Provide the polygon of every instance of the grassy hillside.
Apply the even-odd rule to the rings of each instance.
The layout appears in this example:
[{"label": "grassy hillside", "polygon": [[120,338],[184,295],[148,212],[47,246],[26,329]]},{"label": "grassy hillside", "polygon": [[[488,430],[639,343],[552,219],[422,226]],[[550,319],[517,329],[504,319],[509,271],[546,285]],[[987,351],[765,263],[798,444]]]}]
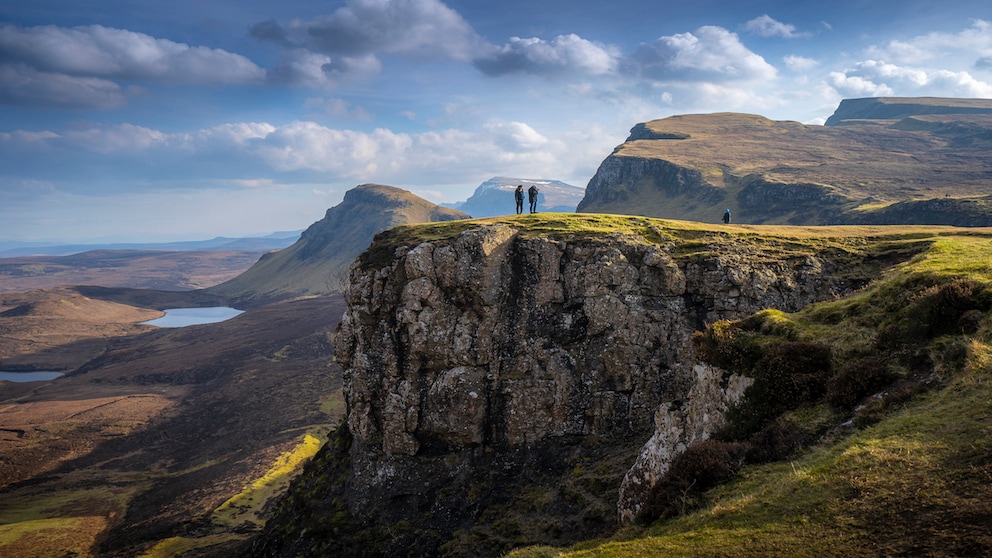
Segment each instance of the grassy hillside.
[{"label": "grassy hillside", "polygon": [[[661,518],[624,529],[609,540],[589,541],[568,549],[529,547],[510,554],[517,558],[559,556],[977,556],[992,553],[992,366],[992,231],[941,230],[935,234],[892,227],[888,240],[899,242],[926,240],[930,246],[917,256],[884,272],[873,284],[849,297],[814,305],[792,315],[768,310],[739,322],[714,324],[699,340],[702,355],[731,369],[748,370],[759,379],[743,404],[731,412],[732,428],[695,456],[696,473],[671,484],[681,490],[669,491],[668,510]],[[691,484],[710,472],[716,444],[730,444],[757,417],[763,418],[762,432],[790,433],[805,440],[772,462],[730,466],[730,481],[703,492]],[[769,357],[788,354],[787,348],[825,348],[831,364],[817,391],[809,387],[816,383],[786,362]],[[822,229],[831,236],[848,229]]]},{"label": "grassy hillside", "polygon": [[[923,113],[887,120],[866,118],[874,113],[865,109],[865,119],[845,121],[845,126],[815,126],[786,121],[774,121],[755,115],[728,113],[675,116],[638,125],[629,139],[615,150],[592,179],[578,211],[619,213],[714,222],[730,207],[737,223],[798,224],[880,223],[891,224],[931,223],[988,226],[990,215],[971,201],[985,206],[992,163],[987,154],[992,140],[992,101],[982,99],[985,113],[931,114],[943,107],[926,105],[893,105],[905,112],[917,109]],[[970,108],[952,106],[945,109],[964,110]],[[900,203],[917,205],[892,207]]]},{"label": "grassy hillside", "polygon": [[224,283],[207,289],[209,293],[235,298],[241,306],[257,306],[271,301],[307,295],[324,294],[341,291],[346,284],[348,268],[356,256],[367,247],[376,233],[398,225],[460,219],[469,216],[459,211],[438,206],[401,189],[382,185],[364,184],[347,192],[342,203],[328,210],[324,218],[310,226],[292,246],[263,256],[257,263],[242,274]]}]

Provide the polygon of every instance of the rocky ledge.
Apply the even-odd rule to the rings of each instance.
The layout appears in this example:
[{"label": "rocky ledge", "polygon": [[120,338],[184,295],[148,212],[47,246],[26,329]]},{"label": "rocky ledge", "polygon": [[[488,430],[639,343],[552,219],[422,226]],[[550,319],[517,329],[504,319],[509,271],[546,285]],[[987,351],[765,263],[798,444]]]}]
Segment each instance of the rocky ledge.
[{"label": "rocky ledge", "polygon": [[[705,437],[721,424],[723,409],[738,397],[748,381],[696,363],[690,339],[708,321],[743,317],[766,307],[793,311],[844,287],[831,276],[836,265],[815,255],[797,253],[774,259],[753,257],[758,249],[743,238],[714,237],[722,243],[721,250],[687,252],[684,245],[666,239],[661,221],[649,225],[656,242],[635,234],[536,234],[507,222],[487,221],[437,240],[399,241],[384,234],[353,267],[347,311],[335,340],[336,358],[345,370],[350,471],[345,492],[348,512],[365,525],[410,522],[442,538],[487,522],[487,508],[514,500],[512,475],[562,482],[547,471],[567,472],[590,446],[616,443],[634,448],[605,491],[615,497],[612,515],[622,521],[634,516],[642,496],[682,448]],[[589,532],[563,533],[561,543]]]}]

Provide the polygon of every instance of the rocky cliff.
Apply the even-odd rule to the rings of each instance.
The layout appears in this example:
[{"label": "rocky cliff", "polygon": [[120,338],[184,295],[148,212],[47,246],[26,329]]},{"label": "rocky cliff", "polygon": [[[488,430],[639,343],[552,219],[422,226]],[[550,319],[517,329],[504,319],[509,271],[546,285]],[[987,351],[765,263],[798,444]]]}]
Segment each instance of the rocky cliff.
[{"label": "rocky cliff", "polygon": [[820,225],[833,224],[936,224],[966,226],[989,226],[992,218],[984,209],[992,163],[987,154],[992,146],[992,99],[885,99],[845,100],[828,122],[843,126],[816,126],[787,121],[774,121],[755,115],[728,113],[676,116],[635,125],[626,141],[601,163],[576,211],[582,212],[631,214],[717,223],[726,208],[731,208],[736,223]]},{"label": "rocky cliff", "polygon": [[[835,276],[841,251],[785,248],[787,241],[774,250],[753,236],[704,231],[655,220],[575,215],[555,221],[492,220],[423,227],[404,227],[383,233],[353,267],[347,310],[335,340],[336,358],[344,368],[350,449],[340,454],[348,475],[337,492],[313,488],[321,477],[334,476],[326,462],[309,472],[309,495],[353,519],[356,530],[388,529],[392,538],[368,553],[387,554],[400,548],[415,548],[426,554],[455,553],[470,541],[473,555],[496,555],[523,541],[562,544],[593,536],[636,515],[641,499],[679,451],[721,425],[723,409],[738,398],[749,381],[697,362],[689,339],[709,321],[743,317],[764,308],[794,310],[858,284]],[[325,545],[306,533],[314,503],[307,510],[290,505],[272,525],[264,554],[289,555]],[[591,478],[590,463],[611,464]],[[544,540],[527,530],[530,524],[544,530]]]}]

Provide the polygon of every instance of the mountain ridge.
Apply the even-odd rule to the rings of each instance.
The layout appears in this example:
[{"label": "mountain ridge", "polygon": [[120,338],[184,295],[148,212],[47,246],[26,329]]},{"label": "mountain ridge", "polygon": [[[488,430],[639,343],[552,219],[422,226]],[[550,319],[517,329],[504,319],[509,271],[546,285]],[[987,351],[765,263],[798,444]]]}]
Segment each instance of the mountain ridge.
[{"label": "mountain ridge", "polygon": [[[716,222],[726,208],[732,208],[735,222],[806,225],[915,223],[963,226],[992,226],[992,216],[986,210],[992,163],[987,156],[992,136],[992,115],[955,112],[955,106],[940,114],[940,99],[927,99],[927,103],[903,103],[896,106],[910,114],[894,122],[881,118],[890,114],[877,112],[896,103],[865,100],[845,105],[843,114],[859,116],[844,126],[812,126],[790,121],[773,121],[757,114],[721,113],[674,116],[635,125],[628,139],[601,163],[576,211],[603,212]],[[967,212],[956,211],[961,205],[941,209],[931,201],[944,198],[972,203]],[[974,104],[992,107],[992,100],[975,100]],[[911,221],[906,215],[916,213]]]},{"label": "mountain ridge", "polygon": [[327,210],[324,217],[307,228],[296,242],[284,249],[263,255],[255,265],[236,277],[206,290],[212,294],[233,298],[240,306],[251,307],[281,299],[340,291],[345,288],[347,270],[353,259],[366,248],[376,233],[401,224],[432,222],[468,218],[466,213],[436,205],[399,188],[375,184],[364,184],[347,191],[341,203]]}]

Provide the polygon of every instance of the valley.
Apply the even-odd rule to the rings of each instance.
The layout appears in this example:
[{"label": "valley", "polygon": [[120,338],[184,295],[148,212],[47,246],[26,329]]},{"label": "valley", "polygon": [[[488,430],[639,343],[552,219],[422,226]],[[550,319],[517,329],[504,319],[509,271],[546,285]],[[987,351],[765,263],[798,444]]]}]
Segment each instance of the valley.
[{"label": "valley", "polygon": [[[312,452],[343,414],[340,369],[331,362],[330,336],[342,312],[340,297],[332,295],[271,304],[223,322],[177,328],[158,328],[137,323],[163,314],[153,308],[192,305],[218,300],[195,292],[138,290],[89,287],[63,287],[0,294],[0,368],[23,370],[58,369],[67,375],[49,382],[0,382],[0,551],[6,555],[128,555],[193,529],[200,536],[243,538],[264,519],[267,501],[280,490],[270,485],[213,517],[210,513],[260,479],[283,457],[296,455],[297,460]],[[268,483],[284,483],[293,466]]]}]

